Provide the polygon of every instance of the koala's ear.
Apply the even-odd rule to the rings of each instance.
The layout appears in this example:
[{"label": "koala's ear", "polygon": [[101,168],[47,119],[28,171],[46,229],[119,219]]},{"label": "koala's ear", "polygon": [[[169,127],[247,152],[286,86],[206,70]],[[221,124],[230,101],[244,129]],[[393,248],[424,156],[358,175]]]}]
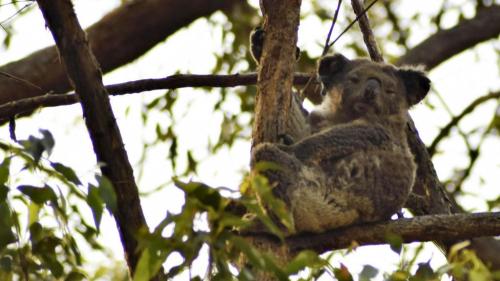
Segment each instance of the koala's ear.
[{"label": "koala's ear", "polygon": [[430,84],[431,82],[429,78],[422,72],[417,70],[411,69],[398,69],[397,73],[404,83],[406,89],[407,97],[408,104],[411,106],[416,104],[422,100],[427,94],[430,88]]},{"label": "koala's ear", "polygon": [[322,81],[323,82],[324,82],[336,74],[342,72],[347,65],[351,61],[344,56],[340,54],[336,54],[332,56],[327,56],[321,59],[321,60],[318,67],[318,73]]}]

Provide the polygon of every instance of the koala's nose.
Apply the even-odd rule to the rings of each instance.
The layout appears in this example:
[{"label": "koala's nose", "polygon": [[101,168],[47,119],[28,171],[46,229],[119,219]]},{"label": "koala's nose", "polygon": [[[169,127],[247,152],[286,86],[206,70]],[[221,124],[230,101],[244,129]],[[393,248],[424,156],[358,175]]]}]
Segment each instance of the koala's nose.
[{"label": "koala's nose", "polygon": [[380,94],[380,92],[381,84],[379,80],[374,78],[371,78],[366,81],[366,83],[364,95],[367,100],[371,100],[375,98],[376,96]]}]

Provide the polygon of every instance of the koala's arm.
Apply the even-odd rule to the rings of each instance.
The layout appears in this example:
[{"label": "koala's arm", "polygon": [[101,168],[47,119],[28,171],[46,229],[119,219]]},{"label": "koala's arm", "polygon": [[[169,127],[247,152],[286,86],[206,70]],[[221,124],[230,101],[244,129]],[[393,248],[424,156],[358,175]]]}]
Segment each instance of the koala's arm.
[{"label": "koala's arm", "polygon": [[291,146],[285,149],[294,153],[297,158],[303,162],[307,162],[344,157],[357,151],[377,147],[390,142],[390,138],[386,131],[381,127],[365,125],[351,125],[342,126],[335,126],[330,129],[314,134]]}]

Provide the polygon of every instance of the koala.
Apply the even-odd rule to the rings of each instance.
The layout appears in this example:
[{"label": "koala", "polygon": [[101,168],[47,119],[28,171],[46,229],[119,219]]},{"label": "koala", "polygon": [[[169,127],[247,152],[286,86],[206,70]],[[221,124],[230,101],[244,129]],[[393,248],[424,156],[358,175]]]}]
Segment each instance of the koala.
[{"label": "koala", "polygon": [[318,73],[323,87],[324,99],[320,107],[312,112],[308,117],[312,133],[290,145],[263,143],[256,146],[252,151],[251,166],[261,161],[275,162],[281,169],[263,171],[273,189],[273,194],[285,202],[294,220],[294,232],[320,232],[348,225],[385,220],[401,209],[410,194],[415,178],[416,166],[406,140],[407,110],[425,97],[430,87],[430,80],[420,71],[407,68],[397,68],[391,65],[372,62],[365,59],[350,60],[341,55],[326,56],[319,62]]}]

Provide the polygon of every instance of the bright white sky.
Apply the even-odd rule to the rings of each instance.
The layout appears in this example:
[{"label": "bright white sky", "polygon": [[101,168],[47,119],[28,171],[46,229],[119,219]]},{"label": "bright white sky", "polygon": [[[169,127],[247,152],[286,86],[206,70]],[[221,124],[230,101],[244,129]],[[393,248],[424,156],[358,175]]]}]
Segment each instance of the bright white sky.
[{"label": "bright white sky", "polygon": [[[207,159],[201,164],[197,178],[213,186],[238,186],[243,171],[247,169],[249,158],[249,142],[237,142],[232,149],[224,149],[214,157],[210,157],[206,141],[206,135],[214,142],[219,134],[221,115],[212,113],[212,106],[216,101],[216,96],[197,89],[183,89],[178,91],[179,99],[176,108],[178,134],[184,136],[179,148],[181,154],[189,148],[197,159]],[[168,76],[177,71],[184,73],[208,73],[215,63],[212,53],[220,49],[222,38],[220,30],[211,30],[204,20],[198,20],[187,29],[183,29],[136,61],[103,77],[105,84],[148,78]],[[481,44],[472,51],[466,52],[437,67],[429,74],[435,88],[447,102],[453,113],[458,113],[474,99],[491,91],[500,89],[499,72],[493,49],[490,44]],[[81,119],[81,110],[78,105],[42,110],[31,117],[17,121],[17,134],[19,139],[25,139],[31,134],[36,134],[39,128],[50,129],[56,140],[56,147],[50,159],[72,167],[86,180],[91,180],[95,171],[95,159],[85,127]],[[139,162],[143,140],[152,141],[155,137],[152,125],[144,127],[140,119],[141,103],[155,93],[144,93],[112,98],[113,109],[118,120],[130,159],[133,165]],[[0,65],[19,59],[42,47],[54,44],[38,9],[31,12],[16,21],[14,34],[10,49],[1,51]],[[340,260],[353,272],[359,272],[364,264],[385,268],[394,268],[401,258],[385,246],[375,247],[363,247],[342,259],[335,259],[335,266]],[[152,196],[144,197],[142,203],[148,223],[152,228],[163,218],[167,211],[178,212],[183,201],[182,193],[169,186]],[[144,176],[139,183],[141,191],[148,191],[168,181],[172,175],[167,159],[169,150],[164,146],[159,146],[148,155]],[[439,109],[433,111],[421,104],[412,113],[423,140],[428,143],[434,138],[440,127],[447,123],[449,118],[435,96],[431,94],[428,100]],[[492,198],[498,196],[499,178],[491,176],[499,172],[499,159],[480,159],[472,177],[466,184],[468,190],[478,192],[481,176],[485,181],[480,190],[482,196]],[[442,143],[447,153],[433,159],[438,173],[443,178],[447,178],[457,165],[466,166],[465,147],[459,138]],[[317,42],[323,42],[328,27],[312,17],[301,22],[299,33],[299,46],[315,55],[321,54]],[[90,25],[116,6],[121,1],[75,0],[75,9],[83,27]],[[123,255],[113,219],[107,216],[103,219],[101,239],[119,259]],[[413,1],[407,1],[396,11],[409,17],[418,11],[432,13],[440,7],[441,1],[424,0],[415,5]],[[467,131],[490,116],[496,105],[491,101],[461,123],[462,130]],[[435,30],[428,30],[427,23],[421,20],[414,28],[410,42],[415,45]],[[431,259],[434,266],[443,265],[446,259],[430,245],[421,258],[422,262]],[[484,144],[483,151],[489,151],[488,155],[500,155],[500,144],[498,139],[489,138]],[[470,210],[485,210],[484,203],[471,197],[467,197],[462,200]],[[166,115],[151,113],[149,119],[160,121],[166,126],[172,122]],[[11,6],[2,6],[0,10],[0,21],[16,12]],[[445,20],[446,27],[454,26],[458,16],[449,15]],[[231,98],[224,108],[239,108],[237,98]],[[311,9],[309,1],[303,1],[303,10],[306,14]],[[472,17],[472,6],[465,3],[464,7]],[[7,137],[8,132],[4,125],[0,130],[2,136]],[[225,21],[223,14],[217,14],[215,18],[221,22]],[[344,48],[341,42],[335,47],[341,52]],[[102,258],[98,257],[92,261],[98,263]],[[346,51],[346,55],[352,57],[352,52]],[[394,50],[389,45],[387,51]],[[0,39],[4,35],[0,30]],[[183,162],[178,165],[183,168]]]}]

